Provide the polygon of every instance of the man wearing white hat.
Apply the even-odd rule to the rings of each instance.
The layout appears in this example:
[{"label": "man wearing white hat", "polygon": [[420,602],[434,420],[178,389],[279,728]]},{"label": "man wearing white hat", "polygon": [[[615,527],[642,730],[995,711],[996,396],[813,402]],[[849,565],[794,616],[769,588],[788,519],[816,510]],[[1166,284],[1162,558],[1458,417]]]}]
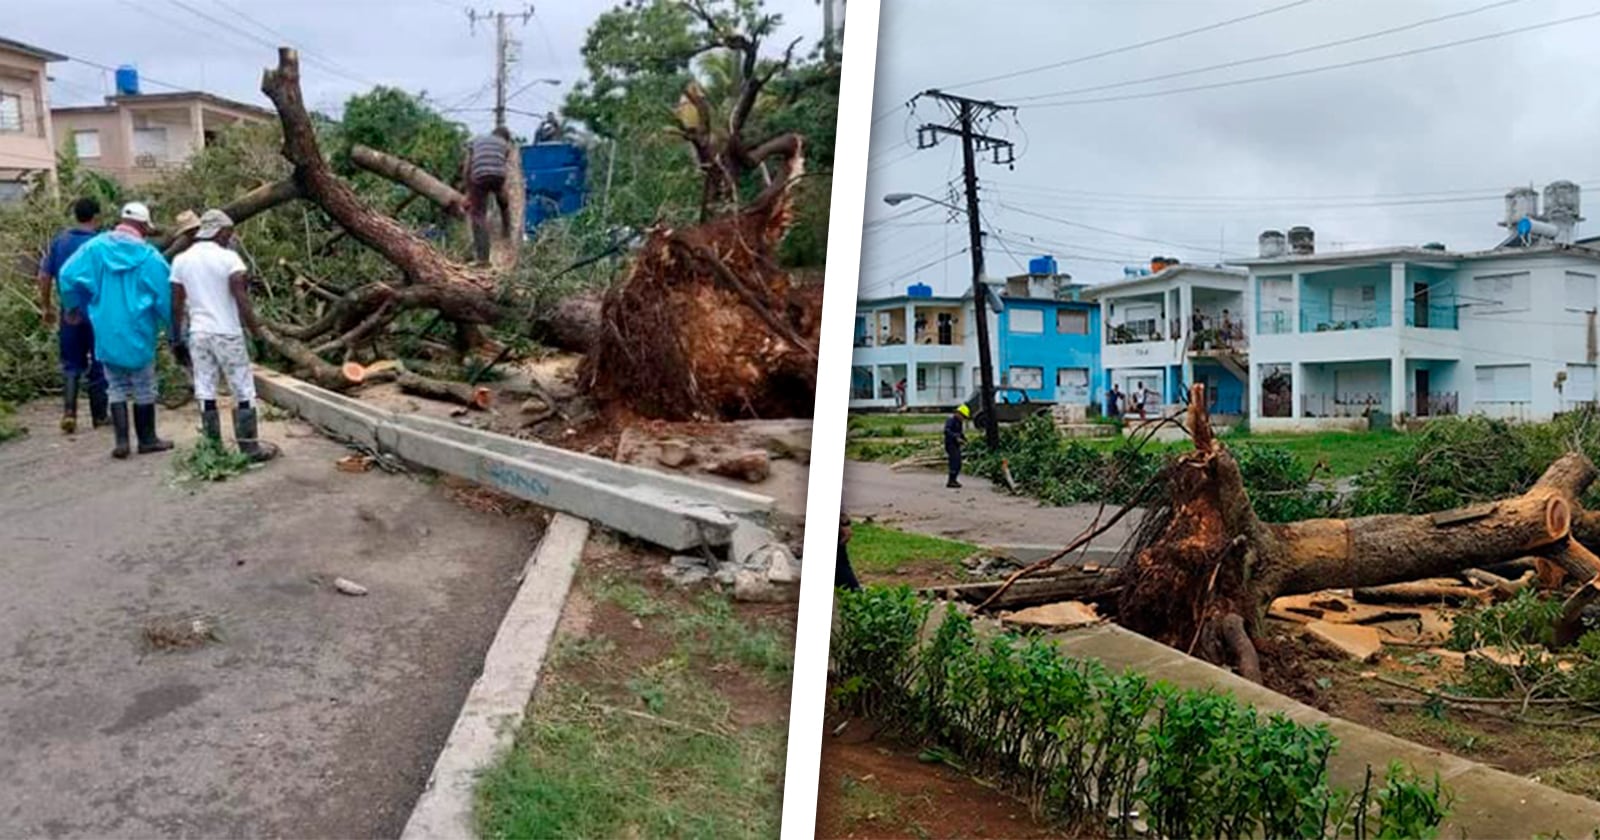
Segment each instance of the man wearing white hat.
[{"label": "man wearing white hat", "polygon": [[155,231],[148,206],[134,201],[122,207],[116,227],[81,246],[61,269],[57,281],[63,308],[84,308],[94,329],[95,358],[105,366],[110,411],[116,441],[112,456],[121,459],[130,455],[128,399],[133,401],[133,424],[140,454],[170,450],[173,444],[156,436],[156,403],[157,391],[155,364],[160,329],[170,327],[170,267],[160,251],[145,240]]},{"label": "man wearing white hat", "polygon": [[278,454],[275,445],[259,441],[252,368],[243,330],[259,336],[260,327],[249,298],[248,269],[240,256],[228,247],[233,235],[233,222],[222,210],[212,209],[202,214],[193,245],[174,259],[172,275],[174,333],[187,336],[196,396],[202,407],[202,430],[209,439],[221,443],[221,424],[217,401],[219,380],[226,379],[234,401],[234,434],[239,450],[257,461],[266,461]]}]

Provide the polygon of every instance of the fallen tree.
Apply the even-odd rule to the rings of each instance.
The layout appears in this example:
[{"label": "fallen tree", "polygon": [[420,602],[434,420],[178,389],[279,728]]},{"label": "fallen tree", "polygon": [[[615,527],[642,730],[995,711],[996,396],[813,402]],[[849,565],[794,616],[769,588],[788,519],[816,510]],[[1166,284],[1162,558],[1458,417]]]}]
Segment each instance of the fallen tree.
[{"label": "fallen tree", "polygon": [[1261,675],[1256,645],[1269,604],[1277,597],[1335,589],[1368,589],[1460,574],[1534,555],[1538,562],[1586,584],[1568,601],[1565,641],[1571,642],[1577,614],[1600,594],[1600,559],[1574,538],[1574,523],[1594,524],[1578,500],[1600,474],[1586,456],[1574,452],[1560,457],[1528,491],[1513,498],[1430,515],[1381,515],[1342,520],[1322,519],[1275,525],[1262,522],[1254,513],[1236,461],[1211,428],[1202,385],[1192,389],[1187,422],[1195,447],[1166,468],[1158,479],[1166,484],[1166,501],[1148,511],[1129,548],[1130,562],[1102,587],[1119,587],[1115,614],[1121,625],[1259,681]]}]

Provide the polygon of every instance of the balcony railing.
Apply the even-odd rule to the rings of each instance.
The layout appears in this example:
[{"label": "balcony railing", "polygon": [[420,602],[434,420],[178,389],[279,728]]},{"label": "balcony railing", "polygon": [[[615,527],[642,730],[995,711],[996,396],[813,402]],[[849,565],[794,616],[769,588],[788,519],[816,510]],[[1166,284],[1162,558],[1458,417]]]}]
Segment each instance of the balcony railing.
[{"label": "balcony railing", "polygon": [[1339,394],[1304,394],[1301,400],[1302,416],[1310,418],[1347,418],[1364,417],[1385,410],[1385,401],[1383,393],[1343,393]]},{"label": "balcony railing", "polygon": [[1165,340],[1160,321],[1156,319],[1143,319],[1136,321],[1130,321],[1114,325],[1107,325],[1107,344],[1123,344],[1159,341]]},{"label": "balcony railing", "polygon": [[1280,311],[1264,310],[1259,313],[1257,333],[1269,335],[1288,334],[1293,332],[1293,319],[1291,313],[1286,311]]},{"label": "balcony railing", "polygon": [[1405,409],[1408,413],[1418,417],[1457,416],[1459,412],[1459,398],[1457,392],[1429,392],[1425,394],[1422,401],[1418,400],[1417,393],[1408,391]]},{"label": "balcony railing", "polygon": [[1452,303],[1441,304],[1431,303],[1419,306],[1417,300],[1407,300],[1405,317],[1407,326],[1421,328],[1454,330],[1459,329],[1457,307]]},{"label": "balcony railing", "polygon": [[1392,326],[1392,317],[1388,309],[1375,306],[1303,306],[1300,315],[1300,332],[1325,332],[1349,330],[1385,328]]}]

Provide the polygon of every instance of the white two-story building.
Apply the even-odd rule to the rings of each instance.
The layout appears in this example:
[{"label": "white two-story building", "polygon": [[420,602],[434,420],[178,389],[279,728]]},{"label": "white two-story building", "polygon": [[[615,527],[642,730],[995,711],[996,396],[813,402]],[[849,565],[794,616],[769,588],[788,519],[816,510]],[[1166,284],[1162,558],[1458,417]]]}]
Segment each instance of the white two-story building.
[{"label": "white two-story building", "polygon": [[[977,338],[972,295],[934,296],[927,285],[911,285],[905,295],[859,301],[856,316],[850,400],[851,408],[896,408],[896,386],[903,381],[906,408],[949,409],[965,400],[980,385]],[[985,307],[991,337],[1000,335],[997,316],[990,308]]]},{"label": "white two-story building", "polygon": [[1558,181],[1547,187],[1542,215],[1537,192],[1524,188],[1508,193],[1504,226],[1509,232],[1495,248],[1457,252],[1438,244],[1318,254],[1310,229],[1262,233],[1260,257],[1239,262],[1249,269],[1245,306],[1254,327],[1250,358],[1253,430],[1364,427],[1372,417],[1413,418],[1472,413],[1507,419],[1541,420],[1596,400],[1596,313],[1600,306],[1600,250],[1573,238],[1573,229],[1580,220],[1577,185]]},{"label": "white two-story building", "polygon": [[[1206,383],[1213,413],[1231,415],[1244,413],[1247,392],[1249,339],[1245,315],[1246,272],[1234,268],[1200,266],[1162,260],[1152,262],[1151,272],[1089,287],[1086,296],[1100,304],[1104,324],[1100,352],[1106,390],[1116,385],[1126,396],[1136,393],[1142,384],[1165,405],[1180,402],[1189,383]],[[1104,409],[1105,393],[1098,395]]]}]

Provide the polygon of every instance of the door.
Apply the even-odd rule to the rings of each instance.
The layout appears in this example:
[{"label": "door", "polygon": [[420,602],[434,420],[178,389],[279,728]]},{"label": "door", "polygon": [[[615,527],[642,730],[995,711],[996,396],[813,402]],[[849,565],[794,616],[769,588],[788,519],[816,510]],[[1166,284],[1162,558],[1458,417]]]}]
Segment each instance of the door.
[{"label": "door", "polygon": [[953,344],[953,316],[949,313],[940,313],[938,316],[938,344],[947,346]]},{"label": "door", "polygon": [[[1419,368],[1414,373],[1415,402],[1415,417],[1429,417],[1429,370]],[[1423,318],[1421,314],[1424,310],[1420,307],[1423,299],[1419,298],[1419,321]],[[1425,326],[1425,324],[1419,323],[1418,326]]]},{"label": "door", "polygon": [[[1412,297],[1414,313],[1413,326],[1420,328],[1427,328],[1429,311],[1429,285],[1425,283],[1415,283]],[[1418,371],[1419,375],[1425,376],[1426,371]],[[1419,388],[1419,397],[1422,392]],[[1424,416],[1420,412],[1418,416]]]}]

